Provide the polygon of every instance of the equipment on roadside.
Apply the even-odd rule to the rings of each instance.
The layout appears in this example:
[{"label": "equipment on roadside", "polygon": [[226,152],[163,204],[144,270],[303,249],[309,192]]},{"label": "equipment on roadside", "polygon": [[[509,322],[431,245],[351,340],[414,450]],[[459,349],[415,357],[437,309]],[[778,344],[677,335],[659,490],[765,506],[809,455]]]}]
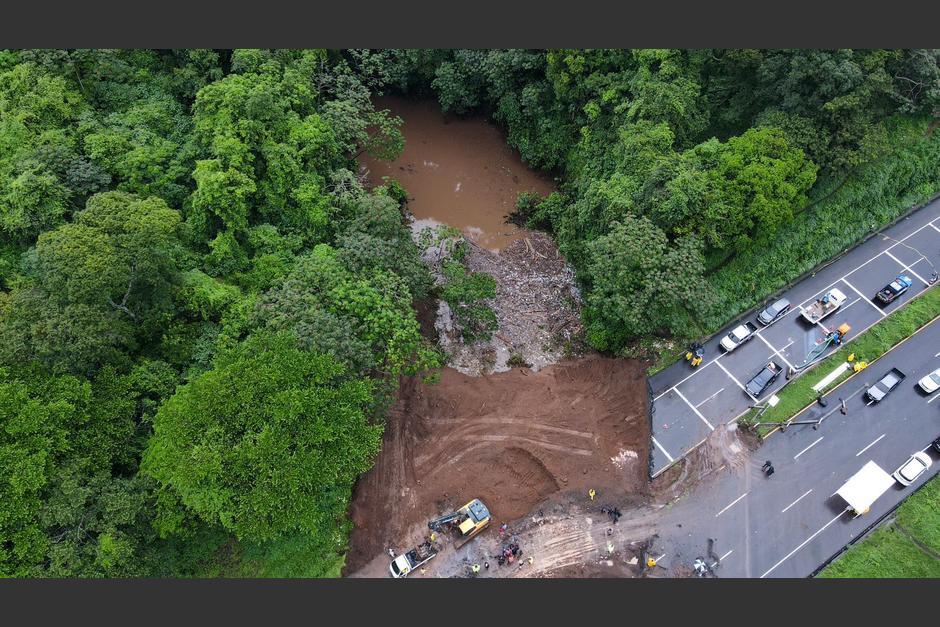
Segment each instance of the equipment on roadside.
[{"label": "equipment on roadside", "polygon": [[704,347],[701,343],[695,342],[690,345],[690,349],[686,352],[685,359],[690,362],[691,367],[695,368],[702,363],[704,356]]},{"label": "equipment on roadside", "polygon": [[427,526],[433,531],[441,532],[449,528],[456,528],[460,535],[455,544],[455,548],[460,548],[485,529],[490,523],[490,513],[486,506],[478,499],[474,499],[457,510],[430,521]]},{"label": "equipment on roadside", "polygon": [[831,346],[839,346],[843,343],[846,336],[851,329],[850,325],[844,323],[835,330],[829,332],[807,355],[803,362],[791,368],[790,374],[801,371],[822,358],[826,351]]}]

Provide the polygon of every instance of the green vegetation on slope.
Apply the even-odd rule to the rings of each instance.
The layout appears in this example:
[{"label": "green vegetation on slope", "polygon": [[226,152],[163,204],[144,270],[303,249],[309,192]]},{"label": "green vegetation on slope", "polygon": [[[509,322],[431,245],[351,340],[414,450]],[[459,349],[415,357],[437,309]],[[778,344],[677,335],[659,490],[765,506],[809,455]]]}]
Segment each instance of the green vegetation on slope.
[{"label": "green vegetation on slope", "polygon": [[[803,272],[840,251],[913,204],[940,190],[940,137],[926,137],[927,118],[940,106],[940,52],[931,50],[558,50],[545,53],[522,50],[460,50],[452,51],[386,51],[384,70],[389,82],[408,94],[435,94],[445,111],[484,110],[506,128],[508,140],[529,163],[563,173],[562,189],[532,208],[526,200],[529,224],[551,229],[585,288],[587,338],[597,348],[628,353],[681,351],[651,337],[687,339],[711,333]],[[642,258],[623,232],[632,230],[650,245],[651,259]]]},{"label": "green vegetation on slope", "polygon": [[[76,50],[0,50],[0,576],[324,576],[338,573],[348,532],[347,504],[355,478],[372,464],[383,426],[383,412],[400,376],[434,369],[441,357],[420,334],[412,300],[439,294],[460,310],[464,333],[486,337],[494,323],[482,301],[493,293],[492,283],[451,263],[445,286],[436,289],[402,218],[400,185],[364,190],[355,171],[360,152],[393,159],[403,148],[400,120],[373,107],[371,96],[389,88],[421,96],[435,94],[447,112],[490,112],[528,163],[563,174],[561,192],[525,203],[530,223],[551,228],[585,287],[589,336],[595,346],[617,351],[664,336],[704,332],[808,267],[938,188],[938,139],[924,136],[925,118],[940,105],[938,52],[926,50],[558,50]],[[809,246],[814,230],[840,230],[824,247]],[[850,181],[829,197],[821,200],[850,171]]]}]

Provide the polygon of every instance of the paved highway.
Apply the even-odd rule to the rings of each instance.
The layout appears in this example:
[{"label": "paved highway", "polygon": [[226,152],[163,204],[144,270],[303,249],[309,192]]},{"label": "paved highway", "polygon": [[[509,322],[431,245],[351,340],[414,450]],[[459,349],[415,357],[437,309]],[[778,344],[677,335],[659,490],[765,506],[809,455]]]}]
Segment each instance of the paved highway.
[{"label": "paved highway", "polygon": [[[654,477],[703,441],[714,428],[735,420],[752,406],[755,401],[742,388],[771,358],[784,368],[801,363],[828,331],[846,322],[852,327],[849,339],[879,321],[928,287],[933,266],[940,268],[940,203],[938,199],[849,252],[830,265],[800,282],[783,294],[794,305],[790,313],[758,333],[756,337],[729,354],[723,354],[719,346],[720,339],[742,320],[756,320],[756,311],[743,316],[707,342],[704,362],[693,371],[685,360],[674,364],[650,379],[653,396],[653,463],[651,472]],[[800,317],[800,308],[811,303],[835,286],[848,297],[841,308],[817,325],[811,325]],[[888,306],[880,306],[872,300],[877,292],[900,273],[907,273],[915,283],[908,291]],[[787,380],[781,375],[761,398],[765,399],[785,385]]]},{"label": "paved highway", "polygon": [[[940,456],[930,449],[933,465],[910,487],[895,486],[877,500],[868,514],[854,518],[840,497],[832,495],[870,459],[891,474],[914,452],[927,449],[940,432],[940,391],[928,397],[915,385],[920,378],[940,366],[940,320],[933,322],[829,395],[833,398],[846,396],[869,386],[895,366],[908,376],[881,404],[867,404],[860,392],[847,401],[847,415],[836,411],[815,430],[812,425],[793,425],[770,436],[744,470],[719,469],[716,480],[707,480],[702,486],[673,505],[662,519],[654,552],[663,554],[663,565],[691,564],[697,556],[705,556],[708,538],[716,538],[714,553],[721,558],[715,572],[720,577],[806,577],[924,482],[940,471]],[[826,408],[816,405],[804,411],[796,420],[812,420],[836,407],[835,401]],[[759,469],[765,460],[771,460],[777,472],[768,478]],[[815,372],[809,376],[821,378],[825,373]]]}]

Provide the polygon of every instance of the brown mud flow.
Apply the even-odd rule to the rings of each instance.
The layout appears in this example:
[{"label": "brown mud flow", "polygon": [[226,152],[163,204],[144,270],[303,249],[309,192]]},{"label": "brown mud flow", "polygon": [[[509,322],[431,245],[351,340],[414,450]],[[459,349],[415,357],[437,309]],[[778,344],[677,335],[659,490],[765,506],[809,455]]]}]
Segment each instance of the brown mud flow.
[{"label": "brown mud flow", "polygon": [[549,366],[536,373],[523,369],[474,378],[445,367],[438,384],[426,385],[414,378],[403,379],[398,398],[388,417],[382,448],[374,467],[358,480],[349,512],[354,525],[344,573],[353,573],[392,547],[404,550],[415,530],[442,512],[460,506],[474,498],[481,498],[491,510],[494,528],[522,517],[548,498],[569,492],[584,497],[589,489],[639,495],[647,493],[647,465],[650,436],[647,408],[648,399],[643,365],[635,361],[594,356]]},{"label": "brown mud flow", "polygon": [[408,208],[415,217],[417,227],[445,224],[456,227],[484,248],[497,251],[525,235],[525,230],[505,222],[505,217],[514,209],[518,192],[529,191],[544,196],[553,191],[553,184],[546,178],[529,169],[506,143],[500,131],[482,117],[460,118],[445,116],[434,101],[413,101],[392,97],[382,97],[375,100],[376,109],[388,109],[403,120],[405,147],[400,157],[391,163],[363,155],[359,160],[371,186],[381,184],[383,175],[392,177],[404,186],[409,195]]}]

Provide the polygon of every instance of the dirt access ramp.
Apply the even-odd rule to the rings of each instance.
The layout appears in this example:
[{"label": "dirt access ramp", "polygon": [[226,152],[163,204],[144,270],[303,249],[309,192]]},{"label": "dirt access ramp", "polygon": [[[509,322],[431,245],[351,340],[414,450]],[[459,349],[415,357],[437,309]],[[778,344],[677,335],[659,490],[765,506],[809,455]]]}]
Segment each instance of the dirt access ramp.
[{"label": "dirt access ramp", "polygon": [[552,365],[536,373],[524,368],[482,377],[469,376],[444,368],[438,383],[427,386],[415,378],[403,379],[397,401],[389,413],[381,451],[373,468],[361,477],[355,488],[349,514],[354,526],[344,572],[353,573],[390,548],[400,551],[420,539],[420,531],[428,519],[462,505],[473,498],[481,498],[491,510],[494,527],[523,517],[547,497],[566,491],[579,494],[612,486],[622,493],[645,494],[647,490],[647,464],[650,436],[647,389],[643,364],[633,361],[595,356]]}]

